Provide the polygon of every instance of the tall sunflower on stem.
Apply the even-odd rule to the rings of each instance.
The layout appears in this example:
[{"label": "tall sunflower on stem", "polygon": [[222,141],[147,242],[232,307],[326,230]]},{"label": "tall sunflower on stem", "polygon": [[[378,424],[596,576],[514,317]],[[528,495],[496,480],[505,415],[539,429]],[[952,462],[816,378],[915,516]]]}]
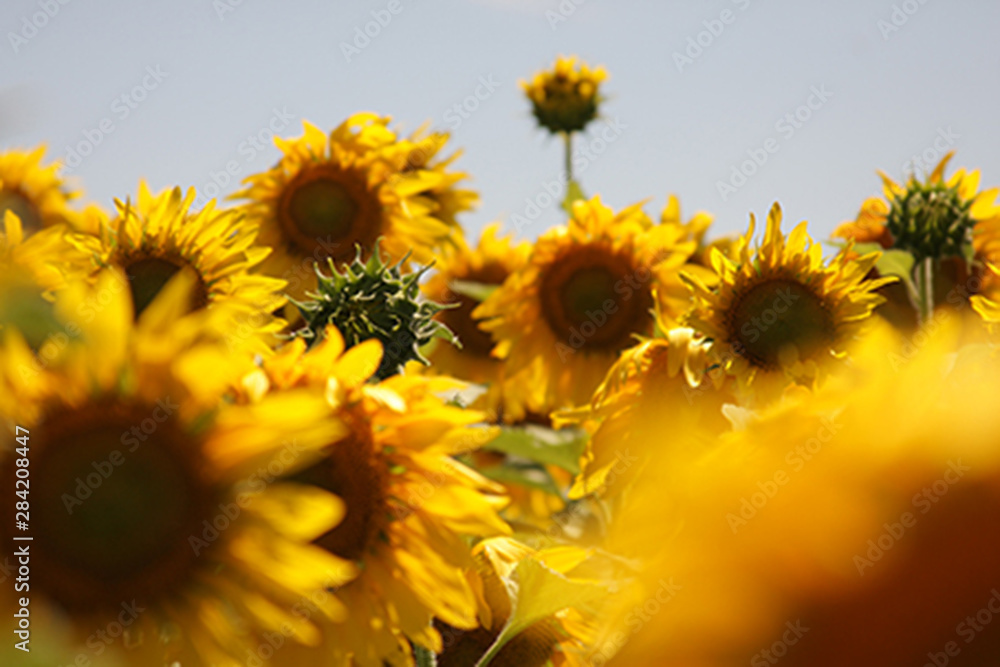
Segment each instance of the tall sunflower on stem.
[{"label": "tall sunflower on stem", "polygon": [[539,125],[553,135],[560,135],[564,142],[567,191],[564,206],[567,210],[574,200],[583,199],[583,193],[573,174],[573,134],[582,131],[597,117],[600,103],[603,99],[600,93],[600,85],[608,76],[604,68],[600,66],[592,69],[576,57],[559,56],[551,69],[538,72],[530,82],[521,80],[520,84],[532,105],[532,112]]},{"label": "tall sunflower on stem", "polygon": [[955,152],[949,152],[925,179],[913,174],[902,186],[881,171],[884,198],[872,197],[864,202],[856,219],[843,224],[836,229],[833,236],[856,241],[859,249],[885,249],[885,256],[874,267],[881,273],[898,276],[906,288],[921,323],[929,322],[936,306],[966,304],[971,295],[984,292],[996,294],[999,284],[989,267],[1000,263],[1000,206],[996,202],[998,189],[979,191],[980,172],[961,169],[946,179],[945,171]]}]

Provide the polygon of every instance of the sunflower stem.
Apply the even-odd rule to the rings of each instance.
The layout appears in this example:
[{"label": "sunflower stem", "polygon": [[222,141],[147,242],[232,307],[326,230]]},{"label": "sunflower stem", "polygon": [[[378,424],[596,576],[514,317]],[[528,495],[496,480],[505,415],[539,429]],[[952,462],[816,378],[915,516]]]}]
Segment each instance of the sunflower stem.
[{"label": "sunflower stem", "polygon": [[436,655],[431,651],[418,645],[413,645],[415,662],[417,667],[436,667],[437,664]]},{"label": "sunflower stem", "polygon": [[504,645],[505,644],[503,634],[501,633],[483,656],[479,660],[474,667],[487,667],[496,656]]},{"label": "sunflower stem", "polygon": [[923,326],[927,324],[933,315],[934,305],[933,264],[935,260],[931,257],[924,257],[917,266],[916,276],[918,303],[919,324]]},{"label": "sunflower stem", "polygon": [[563,132],[565,152],[565,166],[567,187],[573,182],[572,155],[572,132]]}]

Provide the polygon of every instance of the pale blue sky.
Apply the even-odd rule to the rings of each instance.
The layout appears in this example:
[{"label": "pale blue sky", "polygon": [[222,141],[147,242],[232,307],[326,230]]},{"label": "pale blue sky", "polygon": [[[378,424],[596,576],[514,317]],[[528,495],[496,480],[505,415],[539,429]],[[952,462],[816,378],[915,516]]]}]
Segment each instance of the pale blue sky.
[{"label": "pale blue sky", "polygon": [[[100,142],[71,173],[90,198],[104,204],[135,191],[140,176],[157,188],[175,184],[203,188],[230,163],[239,178],[271,165],[278,153],[272,144],[259,151],[248,139],[271,125],[286,135],[301,134],[301,117],[329,129],[357,110],[389,114],[408,132],[428,120],[441,129],[454,128],[453,144],[466,152],[458,164],[472,174],[483,205],[464,220],[473,235],[491,219],[508,222],[559,173],[562,146],[535,128],[517,83],[561,54],[575,53],[610,70],[603,115],[622,129],[610,144],[595,143],[595,155],[581,178],[584,188],[617,208],[651,197],[647,210],[657,215],[669,191],[678,193],[687,215],[701,208],[715,214],[719,232],[745,229],[748,211],[764,214],[776,198],[793,220],[808,219],[813,233],[822,237],[879,189],[876,167],[900,177],[910,156],[957,148],[956,164],[982,168],[985,185],[1000,184],[1000,134],[997,130],[1000,4],[992,0],[848,0],[838,2],[750,0],[687,2],[640,0],[365,0],[349,2],[238,0],[175,0],[167,2],[4,0],[0,23],[0,148],[48,142],[52,157],[66,157],[68,147],[99,137]],[[374,16],[392,19],[349,62],[343,48]],[[719,183],[754,154],[768,159],[736,190],[720,194]],[[550,206],[521,235],[533,236],[562,220],[557,206]],[[452,109],[476,92],[481,80],[492,81],[466,119]],[[699,38],[704,45],[688,63],[677,60]],[[778,121],[797,110],[805,122]],[[54,16],[38,18],[45,5]]]}]

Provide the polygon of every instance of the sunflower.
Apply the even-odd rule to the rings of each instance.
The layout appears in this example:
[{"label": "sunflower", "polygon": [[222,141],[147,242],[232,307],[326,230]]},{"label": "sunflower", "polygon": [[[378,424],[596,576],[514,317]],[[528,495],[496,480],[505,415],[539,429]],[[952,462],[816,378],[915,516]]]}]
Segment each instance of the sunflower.
[{"label": "sunflower", "polygon": [[1000,207],[995,202],[999,189],[979,191],[980,172],[960,169],[945,181],[944,173],[955,152],[949,152],[923,182],[913,174],[903,187],[883,172],[879,172],[883,185],[884,199],[873,197],[864,202],[856,220],[844,223],[835,230],[834,236],[859,242],[874,242],[887,249],[894,248],[908,251],[918,259],[929,258],[963,257],[966,253],[964,246],[974,245],[976,254],[986,258],[995,256],[1000,258]]},{"label": "sunflower", "polygon": [[[68,336],[54,339],[54,354],[35,357],[16,328],[6,328],[0,343],[0,420],[9,430],[0,453],[0,480],[19,500],[2,504],[0,528],[8,558],[18,549],[29,554],[31,645],[45,647],[55,665],[79,662],[75,654],[92,656],[96,646],[130,664],[243,664],[257,634],[280,633],[291,641],[318,642],[317,626],[293,615],[293,602],[326,586],[340,585],[354,574],[353,566],[308,543],[334,525],[343,509],[325,491],[283,481],[283,477],[316,459],[319,448],[347,432],[344,423],[329,416],[322,392],[306,391],[270,398],[253,406],[236,406],[220,400],[242,364],[222,345],[224,318],[218,310],[186,314],[186,294],[196,282],[186,273],[173,280],[135,323],[124,275],[112,269],[101,274],[93,286],[77,282],[57,294],[56,310]],[[9,585],[0,596],[7,623],[24,603]],[[345,611],[332,600],[323,612],[337,618]]]},{"label": "sunflower", "polygon": [[25,239],[20,220],[13,211],[7,210],[4,216],[3,230],[0,235],[0,330],[7,326],[16,327],[32,350],[40,353],[44,351],[42,347],[48,338],[61,330],[53,309],[54,291],[65,287],[67,275],[73,275],[89,265],[90,258],[66,241],[66,227],[61,224],[46,228]]},{"label": "sunflower", "polygon": [[527,264],[510,276],[472,315],[484,322],[480,325],[498,341],[492,354],[505,360],[509,376],[522,373],[519,387],[529,408],[544,415],[556,408],[580,405],[589,398],[621,351],[633,345],[635,335],[652,335],[654,303],[668,322],[675,322],[688,307],[690,299],[679,272],[696,247],[694,240],[682,241],[683,230],[676,226],[654,225],[637,204],[616,214],[598,199],[575,202],[569,223],[545,233],[536,243]]},{"label": "sunflower", "polygon": [[478,193],[470,189],[458,187],[459,183],[469,178],[467,173],[449,170],[461,154],[461,150],[441,159],[438,155],[445,147],[450,137],[448,133],[440,132],[427,133],[424,129],[420,129],[400,144],[406,155],[404,166],[401,172],[402,178],[413,178],[422,182],[423,187],[418,196],[430,200],[434,217],[440,220],[450,227],[456,235],[461,235],[461,229],[457,220],[458,215],[475,207],[479,201]]},{"label": "sunflower", "polygon": [[170,279],[182,270],[191,271],[197,279],[187,308],[194,310],[226,303],[233,318],[230,339],[259,340],[258,352],[267,352],[266,341],[283,328],[284,323],[270,314],[283,305],[282,281],[250,273],[271,251],[255,244],[255,231],[245,225],[242,215],[234,210],[217,210],[212,202],[199,212],[190,210],[196,194],[192,187],[185,195],[176,187],[153,196],[146,183],[140,183],[137,202],[116,200],[117,218],[100,223],[97,235],[76,234],[69,237],[71,243],[93,258],[91,274],[108,267],[117,267],[127,276],[136,316],[141,314]]},{"label": "sunflower", "polygon": [[[690,260],[694,266],[710,267],[710,256],[713,248],[717,248],[730,257],[737,240],[734,236],[726,236],[706,243],[705,238],[707,233],[713,222],[713,216],[705,211],[698,211],[688,221],[684,223],[681,213],[680,199],[671,193],[664,208],[661,212],[660,221],[662,225],[675,226],[683,230],[685,241],[692,240],[697,243],[697,249]],[[711,272],[701,272],[704,279],[711,280]]]},{"label": "sunflower", "polygon": [[[728,429],[729,423],[723,415],[723,404],[732,401],[730,382],[719,369],[712,366],[711,344],[690,328],[675,328],[624,351],[588,404],[577,408],[555,412],[555,426],[578,425],[592,432],[580,464],[581,473],[568,494],[575,499],[600,491],[616,496],[640,474],[650,454],[644,450],[652,445],[658,449],[688,447],[693,449],[706,447],[717,435]],[[670,432],[664,432],[664,424],[670,424]]]},{"label": "sunflower", "polygon": [[465,667],[476,664],[489,654],[488,664],[494,667],[581,667],[591,664],[586,658],[594,635],[595,603],[610,592],[600,580],[591,579],[584,565],[593,553],[576,547],[555,547],[537,551],[510,538],[483,539],[473,550],[475,566],[469,573],[477,592],[480,627],[470,631],[438,624],[445,638],[444,649],[437,657],[438,667]]},{"label": "sunflower", "polygon": [[992,664],[1000,650],[1000,635],[995,628],[998,536],[994,527],[1000,519],[1000,453],[995,445],[1000,368],[997,357],[969,347],[956,347],[962,327],[955,317],[927,335],[919,351],[906,353],[910,342],[888,328],[871,334],[851,355],[856,363],[846,366],[815,392],[794,392],[721,439],[711,451],[683,459],[668,451],[647,469],[610,540],[613,549],[643,559],[650,600],[659,580],[670,576],[683,587],[668,603],[625,612],[617,621],[627,641],[616,664],[707,667],[721,664],[848,665]]},{"label": "sunflower", "polygon": [[881,286],[896,280],[893,276],[870,280],[866,277],[880,255],[877,251],[852,260],[846,248],[828,263],[824,263],[821,246],[812,242],[802,221],[786,238],[781,231],[781,208],[776,202],[769,213],[764,239],[755,253],[751,247],[756,222],[752,214],[748,233],[739,241],[737,262],[715,250],[711,262],[719,280],[717,287],[709,287],[692,275],[686,278],[693,292],[694,304],[686,319],[692,327],[713,341],[713,354],[726,372],[737,377],[743,390],[756,383],[765,395],[769,388],[779,390],[792,381],[807,385],[819,377],[829,361],[845,355],[846,348],[883,298],[873,292]]},{"label": "sunflower", "polygon": [[[932,300],[935,308],[967,307],[971,295],[984,294],[990,301],[999,297],[1000,285],[988,265],[1000,262],[1000,206],[996,203],[998,189],[979,191],[980,172],[960,169],[946,180],[944,171],[955,153],[949,152],[923,181],[914,175],[902,186],[880,171],[885,198],[873,197],[865,200],[856,219],[840,225],[832,235],[872,247],[904,251],[910,254],[918,265],[925,260],[933,269]],[[889,300],[878,311],[902,327],[914,328],[916,323],[915,301],[919,301],[919,295],[908,295],[904,282],[885,286],[881,291]]]},{"label": "sunflower", "polygon": [[520,81],[521,86],[532,104],[533,113],[539,124],[553,134],[579,131],[596,118],[601,98],[599,91],[600,84],[608,77],[604,67],[591,68],[576,58],[559,56],[550,70],[538,72],[530,82]]},{"label": "sunflower", "polygon": [[324,627],[326,642],[317,653],[301,656],[303,662],[330,653],[336,664],[370,666],[413,664],[408,640],[431,651],[441,651],[441,637],[431,624],[435,617],[457,628],[470,629],[476,626],[475,596],[462,571],[469,564],[470,552],[462,536],[494,536],[510,532],[496,513],[506,501],[494,493],[503,490],[450,457],[476,448],[495,437],[495,429],[472,427],[483,420],[484,414],[447,404],[440,395],[461,387],[455,380],[408,374],[393,376],[377,384],[367,382],[381,362],[382,345],[371,339],[344,352],[344,341],[335,327],[328,328],[322,341],[307,352],[301,338],[291,342],[246,379],[247,396],[280,393],[301,386],[325,389],[329,406],[350,427],[349,435],[329,448],[323,460],[298,474],[297,479],[335,493],[346,505],[346,517],[336,528],[318,537],[314,543],[335,555],[358,565],[360,577],[335,592],[352,614],[342,622]]},{"label": "sunflower", "polygon": [[25,235],[30,235],[46,227],[63,223],[72,224],[78,215],[67,207],[68,202],[79,194],[67,189],[65,184],[57,175],[59,164],[41,165],[46,147],[40,146],[31,151],[12,150],[0,154],[0,218],[9,210],[20,218]]},{"label": "sunflower", "polygon": [[495,421],[516,422],[524,418],[525,411],[517,391],[504,376],[503,363],[490,355],[494,343],[488,332],[482,330],[471,314],[479,302],[471,296],[456,291],[464,283],[495,287],[503,283],[509,275],[524,265],[531,250],[531,245],[526,242],[514,243],[510,237],[498,237],[499,225],[493,224],[485,228],[476,247],[472,249],[462,240],[452,252],[442,252],[435,264],[436,271],[422,287],[427,298],[435,302],[454,306],[439,313],[436,317],[457,335],[462,348],[442,343],[437,345],[429,355],[431,366],[428,372],[438,372],[487,387],[486,392],[473,406],[496,416]]},{"label": "sunflower", "polygon": [[26,237],[21,219],[9,209],[3,216],[3,230],[0,234],[0,266],[9,277],[23,277],[36,283],[44,290],[55,290],[65,285],[67,276],[76,274],[87,266],[89,258],[78,250],[66,240],[67,228],[61,224],[50,227]]},{"label": "sunflower", "polygon": [[317,284],[312,264],[330,259],[338,263],[350,263],[360,247],[366,260],[380,236],[390,263],[407,257],[424,264],[431,259],[433,248],[447,241],[455,231],[435,215],[443,204],[424,195],[453,186],[455,174],[445,174],[443,167],[411,169],[409,173],[402,173],[415,147],[411,142],[401,142],[388,126],[390,118],[363,112],[350,117],[328,135],[306,122],[303,136],[292,140],[275,139],[283,154],[277,164],[269,170],[246,178],[245,188],[233,196],[249,200],[243,205],[250,223],[259,227],[259,242],[275,251],[261,266],[261,272],[288,280],[288,295],[300,299]]}]

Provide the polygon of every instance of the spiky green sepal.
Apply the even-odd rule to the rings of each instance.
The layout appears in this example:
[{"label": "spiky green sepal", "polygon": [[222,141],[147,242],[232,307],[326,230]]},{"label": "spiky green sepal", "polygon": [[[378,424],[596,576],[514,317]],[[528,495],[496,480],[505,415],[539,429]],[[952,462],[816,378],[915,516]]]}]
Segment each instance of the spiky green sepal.
[{"label": "spiky green sepal", "polygon": [[443,339],[455,345],[460,345],[453,333],[433,316],[450,306],[424,299],[420,293],[419,279],[431,266],[425,266],[414,272],[404,273],[402,267],[406,257],[392,266],[384,262],[377,243],[367,263],[362,262],[360,248],[354,261],[339,271],[332,260],[328,260],[330,275],[325,275],[319,265],[314,266],[319,281],[316,292],[307,293],[308,301],[295,302],[307,325],[293,334],[313,344],[321,338],[326,327],[333,324],[340,331],[348,348],[373,338],[381,341],[384,349],[383,359],[375,375],[379,381],[399,372],[408,361],[415,360],[430,364],[419,350],[434,339]]},{"label": "spiky green sepal", "polygon": [[957,187],[938,182],[923,183],[911,181],[902,195],[892,199],[886,225],[894,240],[894,247],[910,252],[918,262],[926,258],[939,259],[952,256],[961,257],[967,256],[971,248],[973,227],[975,222],[970,213],[972,200],[963,201]]}]

